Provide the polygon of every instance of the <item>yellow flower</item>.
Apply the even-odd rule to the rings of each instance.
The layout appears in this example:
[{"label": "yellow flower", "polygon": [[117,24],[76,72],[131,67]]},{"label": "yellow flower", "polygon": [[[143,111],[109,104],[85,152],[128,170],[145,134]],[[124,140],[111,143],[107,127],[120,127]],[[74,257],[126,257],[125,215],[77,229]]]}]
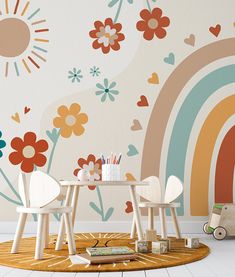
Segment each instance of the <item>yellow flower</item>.
[{"label": "yellow flower", "polygon": [[82,125],[88,122],[88,118],[87,114],[83,113],[80,113],[81,108],[79,104],[77,103],[72,103],[69,108],[67,106],[63,105],[59,107],[57,111],[59,115],[59,117],[54,118],[53,123],[56,128],[60,128],[60,133],[62,137],[66,138],[71,137],[72,133],[77,136],[79,136],[83,134],[85,130],[83,126]]}]

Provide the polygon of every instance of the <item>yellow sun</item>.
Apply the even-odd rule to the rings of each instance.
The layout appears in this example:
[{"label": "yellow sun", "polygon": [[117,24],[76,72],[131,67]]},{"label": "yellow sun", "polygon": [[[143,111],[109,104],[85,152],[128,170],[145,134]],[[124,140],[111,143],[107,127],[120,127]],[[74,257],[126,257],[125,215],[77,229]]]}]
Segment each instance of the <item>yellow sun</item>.
[{"label": "yellow sun", "polygon": [[30,2],[23,0],[16,0],[13,6],[9,6],[8,0],[5,0],[4,5],[4,9],[0,11],[0,36],[1,40],[0,47],[0,57],[4,57],[4,73],[5,77],[8,77],[11,67],[17,76],[20,76],[23,71],[30,73],[34,68],[39,69],[40,67],[40,62],[46,62],[45,56],[48,51],[45,46],[49,41],[47,37],[49,30],[45,25],[47,20],[39,18],[40,8],[30,11]]}]

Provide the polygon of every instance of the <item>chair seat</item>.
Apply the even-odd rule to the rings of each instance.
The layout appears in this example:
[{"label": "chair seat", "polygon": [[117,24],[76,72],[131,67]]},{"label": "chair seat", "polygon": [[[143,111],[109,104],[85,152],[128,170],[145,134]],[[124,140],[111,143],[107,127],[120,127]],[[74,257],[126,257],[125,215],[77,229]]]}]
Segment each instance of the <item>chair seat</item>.
[{"label": "chair seat", "polygon": [[140,202],[139,205],[140,208],[176,208],[180,207],[180,203],[161,203],[145,202]]},{"label": "chair seat", "polygon": [[43,214],[60,213],[68,213],[72,212],[72,207],[45,207],[41,208],[33,207],[25,208],[27,207],[20,207],[20,206],[16,208],[16,210],[18,213],[22,213],[33,214],[31,213],[39,214]]}]

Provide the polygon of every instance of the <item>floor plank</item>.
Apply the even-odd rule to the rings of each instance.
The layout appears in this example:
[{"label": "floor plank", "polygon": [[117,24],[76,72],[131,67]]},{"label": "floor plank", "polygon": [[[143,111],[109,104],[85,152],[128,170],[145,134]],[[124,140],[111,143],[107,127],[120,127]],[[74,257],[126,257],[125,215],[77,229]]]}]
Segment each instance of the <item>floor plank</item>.
[{"label": "floor plank", "polygon": [[52,277],[75,277],[76,276],[76,272],[56,272],[52,274]]},{"label": "floor plank", "polygon": [[27,277],[33,272],[28,270],[12,269],[14,270],[12,270],[8,273],[3,276],[10,277]]},{"label": "floor plank", "polygon": [[99,277],[99,272],[88,272],[86,273],[84,272],[80,272],[76,274],[76,277]]},{"label": "floor plank", "polygon": [[126,272],[123,272],[123,277],[145,277],[145,272],[143,271],[130,271]]},{"label": "floor plank", "polygon": [[49,272],[39,271],[32,271],[32,273],[28,276],[31,277],[51,277],[53,274],[53,272]]},{"label": "floor plank", "polygon": [[172,277],[191,277],[193,276],[191,272],[183,265],[182,266],[170,267],[166,269],[168,273],[169,276]]},{"label": "floor plank", "polygon": [[147,270],[145,271],[146,275],[146,277],[169,277],[169,276],[166,269],[156,269],[152,270]]},{"label": "floor plank", "polygon": [[214,277],[216,276],[213,272],[203,260],[200,261],[188,264],[185,265],[186,268],[191,272],[194,277],[200,277],[204,275],[208,277]]},{"label": "floor plank", "polygon": [[6,275],[6,274],[11,272],[13,269],[13,268],[6,267],[2,266],[0,266],[0,276],[2,276]]},{"label": "floor plank", "polygon": [[122,272],[100,272],[99,277],[122,277]]}]

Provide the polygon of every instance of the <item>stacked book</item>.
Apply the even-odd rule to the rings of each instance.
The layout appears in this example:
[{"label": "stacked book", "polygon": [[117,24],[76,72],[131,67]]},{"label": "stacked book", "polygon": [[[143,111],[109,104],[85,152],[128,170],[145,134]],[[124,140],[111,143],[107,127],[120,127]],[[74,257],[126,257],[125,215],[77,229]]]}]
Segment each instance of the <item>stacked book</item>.
[{"label": "stacked book", "polygon": [[118,246],[116,247],[104,247],[90,248],[86,248],[87,253],[79,254],[74,256],[70,256],[70,259],[72,263],[77,264],[101,264],[108,263],[125,262],[129,262],[137,258],[136,254],[135,256],[135,251],[128,247],[124,246]]}]

